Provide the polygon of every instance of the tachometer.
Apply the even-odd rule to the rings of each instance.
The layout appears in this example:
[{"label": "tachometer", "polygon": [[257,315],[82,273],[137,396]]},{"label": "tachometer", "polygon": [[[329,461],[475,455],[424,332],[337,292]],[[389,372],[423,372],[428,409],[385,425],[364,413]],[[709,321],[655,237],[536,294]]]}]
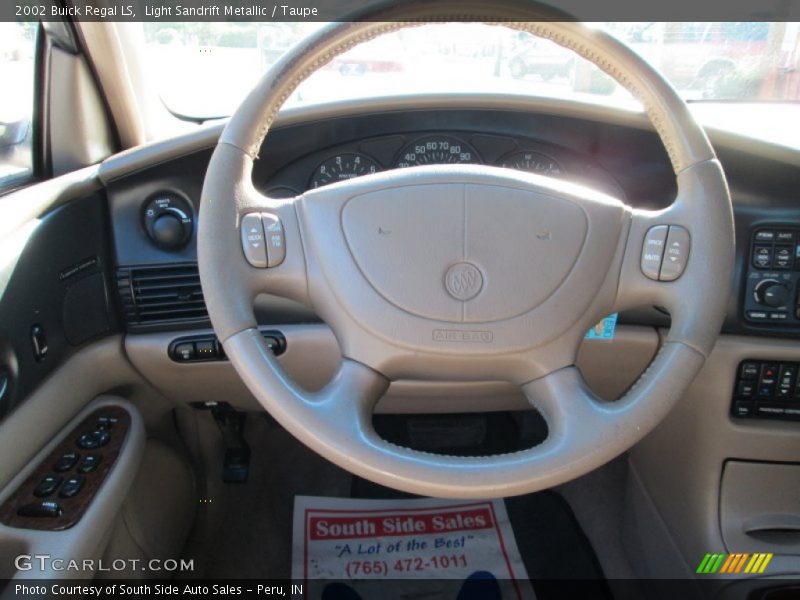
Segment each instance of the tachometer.
[{"label": "tachometer", "polygon": [[481,163],[480,159],[474,149],[470,145],[451,136],[433,135],[417,139],[402,150],[395,166],[401,168],[419,165],[436,164],[469,163]]},{"label": "tachometer", "polygon": [[375,160],[363,154],[357,153],[341,153],[327,159],[316,168],[311,177],[309,184],[309,188],[315,188],[359,176],[378,172],[381,168]]},{"label": "tachometer", "polygon": [[544,154],[533,151],[517,151],[505,156],[499,161],[498,166],[515,169],[548,176],[558,176],[563,174],[564,170],[558,162]]}]

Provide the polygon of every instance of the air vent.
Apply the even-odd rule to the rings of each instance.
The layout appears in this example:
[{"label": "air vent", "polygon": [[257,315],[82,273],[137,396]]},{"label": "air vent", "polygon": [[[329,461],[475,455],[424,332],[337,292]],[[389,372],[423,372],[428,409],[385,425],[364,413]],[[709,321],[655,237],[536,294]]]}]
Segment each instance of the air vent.
[{"label": "air vent", "polygon": [[204,322],[209,320],[201,288],[198,269],[195,264],[170,266],[125,268],[117,270],[117,282],[124,318],[129,325],[138,326],[185,324]]}]

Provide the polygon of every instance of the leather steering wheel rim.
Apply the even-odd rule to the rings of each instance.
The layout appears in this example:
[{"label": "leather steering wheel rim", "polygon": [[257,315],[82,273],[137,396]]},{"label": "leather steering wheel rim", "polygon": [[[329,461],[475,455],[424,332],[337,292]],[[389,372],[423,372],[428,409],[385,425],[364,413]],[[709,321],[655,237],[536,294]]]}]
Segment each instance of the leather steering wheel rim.
[{"label": "leather steering wheel rim", "polygon": [[[358,21],[330,24],[294,47],[273,66],[230,119],[211,158],[202,193],[198,240],[200,276],[211,321],[230,361],[255,397],[285,428],[318,453],[352,473],[396,489],[438,497],[477,498],[509,496],[548,488],[582,475],[629,449],[664,418],[700,370],[720,331],[733,272],[734,244],[732,209],[724,175],[705,134],[679,96],[653,68],[611,36],[576,23],[552,20],[564,17],[536,4],[444,0],[433,3],[417,1],[370,10]],[[421,167],[377,174],[321,188],[287,200],[266,198],[252,187],[252,167],[280,107],[302,81],[334,57],[367,40],[415,24],[451,20],[492,22],[550,39],[594,63],[640,99],[669,156],[678,182],[678,196],[668,209],[641,211],[577,186],[489,167]],[[380,439],[371,426],[371,410],[391,381],[401,378],[505,379],[517,383],[548,423],[548,438],[536,447],[507,455],[469,458],[435,455],[402,448]],[[604,402],[591,393],[573,363],[583,333],[604,314],[646,304],[666,307],[673,319],[669,333],[649,368],[620,401]],[[257,330],[252,303],[259,293],[272,293],[307,303],[333,328],[345,358],[338,373],[322,391],[308,394],[285,374]],[[684,227],[692,242],[683,274],[675,281],[651,280],[640,268],[646,232],[656,226]],[[268,214],[282,222],[286,256],[281,264],[263,270],[247,264],[240,240],[241,218],[251,213]],[[431,260],[410,265],[398,256],[419,222],[409,220],[415,206],[423,223],[454,224],[452,239],[423,240]],[[454,298],[438,276],[465,259],[483,280],[473,299]],[[506,263],[498,264],[472,228],[469,213],[488,216],[495,234],[510,230]],[[547,237],[523,236],[514,221],[547,223]],[[397,230],[394,241],[373,233],[381,219],[391,219]],[[387,267],[407,274],[408,287],[386,273]],[[521,282],[518,271],[532,265],[532,273]],[[525,293],[508,295],[515,285]],[[540,265],[538,254],[551,258]]]}]

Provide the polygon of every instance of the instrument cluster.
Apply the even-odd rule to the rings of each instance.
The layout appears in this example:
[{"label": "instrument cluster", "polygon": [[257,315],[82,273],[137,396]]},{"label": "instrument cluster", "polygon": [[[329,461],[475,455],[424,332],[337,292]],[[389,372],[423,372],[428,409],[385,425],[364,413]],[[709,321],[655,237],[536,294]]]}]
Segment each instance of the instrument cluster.
[{"label": "instrument cluster", "polygon": [[622,197],[622,191],[609,175],[590,160],[570,150],[528,140],[485,134],[463,134],[434,132],[415,135],[393,135],[367,139],[323,151],[315,152],[294,161],[274,174],[260,186],[272,197],[290,197],[311,189],[386,170],[406,168],[421,165],[454,164],[486,164],[548,176],[562,178],[596,187],[607,193]]}]

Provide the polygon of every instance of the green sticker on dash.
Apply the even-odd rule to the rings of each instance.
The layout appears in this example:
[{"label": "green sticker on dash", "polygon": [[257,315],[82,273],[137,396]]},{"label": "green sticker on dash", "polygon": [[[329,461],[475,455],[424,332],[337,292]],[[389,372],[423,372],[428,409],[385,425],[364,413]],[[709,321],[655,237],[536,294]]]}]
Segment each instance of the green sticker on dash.
[{"label": "green sticker on dash", "polygon": [[608,340],[613,340],[618,314],[614,313],[607,316],[587,332],[585,339]]}]

